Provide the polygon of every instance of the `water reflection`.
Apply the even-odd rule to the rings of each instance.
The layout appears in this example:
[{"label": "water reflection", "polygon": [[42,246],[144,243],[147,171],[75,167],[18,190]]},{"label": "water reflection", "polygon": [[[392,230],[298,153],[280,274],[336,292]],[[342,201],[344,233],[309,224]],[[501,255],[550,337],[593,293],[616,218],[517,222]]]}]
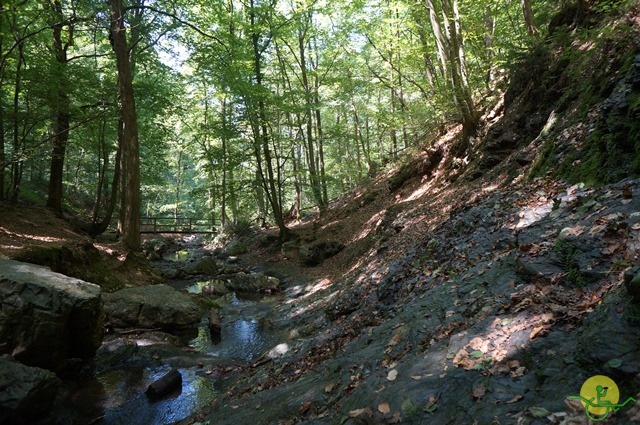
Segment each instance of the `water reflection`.
[{"label": "water reflection", "polygon": [[179,250],[172,253],[169,253],[163,256],[163,259],[168,261],[179,262],[183,262],[189,260],[194,257],[195,252],[193,251],[195,250]]},{"label": "water reflection", "polygon": [[213,399],[216,393],[213,380],[208,377],[201,371],[194,369],[178,369],[182,376],[182,388],[156,401],[150,400],[144,393],[148,385],[161,377],[168,372],[169,368],[152,369],[125,369],[109,371],[100,375],[72,395],[70,403],[78,414],[75,423],[97,423],[107,425],[143,425],[172,423],[183,419]]},{"label": "water reflection", "polygon": [[222,318],[222,328],[219,336],[212,336],[207,327],[205,318],[199,328],[198,336],[191,341],[189,345],[195,349],[213,356],[243,361],[250,361],[262,354],[276,341],[276,336],[260,325],[260,318],[264,317],[268,311],[259,303],[255,301],[237,297],[234,293],[231,298],[229,308],[223,309]]},{"label": "water reflection", "polygon": [[[216,395],[215,380],[201,368],[178,369],[182,375],[182,389],[157,401],[151,401],[144,393],[149,384],[160,378],[170,370],[170,365],[157,368],[136,368],[122,367],[101,373],[78,389],[70,390],[66,406],[72,413],[67,412],[61,423],[67,424],[142,425],[174,423],[181,420],[211,402]],[[201,355],[240,361],[252,361],[282,341],[280,337],[284,331],[274,331],[269,318],[277,298],[267,299],[262,297],[249,299],[230,294],[222,310],[221,333],[217,339],[211,337],[205,315],[199,327],[197,336],[189,341],[189,345]],[[152,339],[138,339],[135,346],[140,350],[152,349],[157,342]]]}]

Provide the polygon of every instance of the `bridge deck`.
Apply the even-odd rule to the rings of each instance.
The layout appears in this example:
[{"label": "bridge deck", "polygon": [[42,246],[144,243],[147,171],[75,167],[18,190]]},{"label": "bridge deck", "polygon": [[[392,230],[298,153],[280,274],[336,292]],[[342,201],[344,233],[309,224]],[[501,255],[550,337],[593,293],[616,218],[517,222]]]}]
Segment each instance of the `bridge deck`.
[{"label": "bridge deck", "polygon": [[144,234],[168,233],[181,234],[211,234],[216,232],[215,224],[212,220],[189,217],[142,217],[141,220],[140,232]]}]

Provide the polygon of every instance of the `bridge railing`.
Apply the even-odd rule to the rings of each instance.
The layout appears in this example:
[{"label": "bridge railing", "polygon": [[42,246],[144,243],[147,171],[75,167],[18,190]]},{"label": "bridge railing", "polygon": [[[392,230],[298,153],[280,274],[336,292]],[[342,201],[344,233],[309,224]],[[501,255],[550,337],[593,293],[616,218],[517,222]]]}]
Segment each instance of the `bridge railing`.
[{"label": "bridge railing", "polygon": [[214,233],[216,229],[215,224],[211,219],[207,219],[188,217],[141,217],[140,233]]}]

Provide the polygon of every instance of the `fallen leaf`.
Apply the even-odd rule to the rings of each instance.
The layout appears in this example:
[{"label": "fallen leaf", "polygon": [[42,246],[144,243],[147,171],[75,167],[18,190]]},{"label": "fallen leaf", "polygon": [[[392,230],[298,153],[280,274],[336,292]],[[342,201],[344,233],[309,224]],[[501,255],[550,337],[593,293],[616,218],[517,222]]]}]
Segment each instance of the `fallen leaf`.
[{"label": "fallen leaf", "polygon": [[474,359],[478,359],[482,357],[483,357],[484,353],[483,352],[479,350],[476,350],[470,353],[470,357]]},{"label": "fallen leaf", "polygon": [[389,404],[385,402],[383,402],[379,404],[378,407],[379,412],[383,413],[384,414],[390,413],[391,409]]},{"label": "fallen leaf", "polygon": [[621,367],[623,363],[619,358],[616,358],[609,360],[607,363],[608,366],[615,369]]},{"label": "fallen leaf", "polygon": [[623,245],[620,243],[611,243],[601,249],[601,253],[604,255],[610,255],[616,252],[621,249]]},{"label": "fallen leaf", "polygon": [[432,395],[427,399],[427,401],[423,410],[428,413],[434,413],[437,408],[437,402],[438,398],[436,396]]},{"label": "fallen leaf", "polygon": [[529,414],[535,418],[541,418],[546,417],[551,414],[548,410],[542,407],[537,407],[533,406],[528,408],[528,410]]},{"label": "fallen leaf", "polygon": [[521,253],[522,252],[526,252],[531,254],[532,255],[536,255],[540,253],[541,248],[539,244],[531,243],[533,244],[529,244],[521,245],[519,249]]},{"label": "fallen leaf", "polygon": [[483,398],[486,393],[486,388],[483,383],[480,383],[473,388],[472,392],[472,396],[477,399]]},{"label": "fallen leaf", "polygon": [[388,373],[387,378],[389,381],[393,381],[397,378],[398,372],[396,369],[393,369]]},{"label": "fallen leaf", "polygon": [[330,383],[326,385],[324,391],[326,392],[324,393],[329,393],[335,388],[335,384],[334,383]]},{"label": "fallen leaf", "polygon": [[508,404],[512,404],[517,402],[523,399],[523,396],[519,394],[517,395],[516,395],[511,399],[506,402]]},{"label": "fallen leaf", "polygon": [[401,340],[402,339],[402,335],[401,333],[398,333],[394,334],[390,341],[389,341],[387,345],[390,346],[394,346],[398,344]]},{"label": "fallen leaf", "polygon": [[299,413],[303,415],[309,411],[313,404],[311,401],[307,401],[300,407],[299,412]]},{"label": "fallen leaf", "polygon": [[511,376],[514,377],[519,377],[523,376],[526,369],[524,366],[521,366],[511,372]]},{"label": "fallen leaf", "polygon": [[420,375],[412,375],[411,378],[415,380],[421,380],[422,378],[422,376]]},{"label": "fallen leaf", "polygon": [[511,360],[507,362],[510,369],[516,369],[520,367],[520,364],[518,360]]},{"label": "fallen leaf", "polygon": [[348,412],[348,416],[352,418],[358,417],[360,415],[366,411],[366,408],[363,408],[354,410]]},{"label": "fallen leaf", "polygon": [[529,336],[530,341],[531,340],[534,339],[544,330],[544,326],[536,326],[531,332]]}]

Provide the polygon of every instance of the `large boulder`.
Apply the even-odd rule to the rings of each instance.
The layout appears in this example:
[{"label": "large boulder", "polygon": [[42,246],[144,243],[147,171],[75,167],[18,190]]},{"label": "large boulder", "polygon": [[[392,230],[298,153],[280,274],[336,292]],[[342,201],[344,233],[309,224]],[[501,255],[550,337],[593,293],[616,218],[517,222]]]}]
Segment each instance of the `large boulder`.
[{"label": "large boulder", "polygon": [[166,331],[171,331],[194,327],[199,323],[203,315],[197,304],[193,302],[189,296],[176,290],[164,284],[149,286],[128,288],[109,294],[103,294],[105,310],[108,322],[113,326],[119,328],[135,327],[140,328],[159,328]]},{"label": "large boulder", "polygon": [[241,242],[237,240],[231,240],[225,247],[222,252],[223,255],[228,256],[236,256],[244,254],[248,251],[247,247]]},{"label": "large boulder", "polygon": [[101,344],[104,333],[104,320],[100,286],[62,275],[44,267],[10,260],[0,260],[0,354],[9,354],[17,360],[27,365],[41,367],[58,373],[65,367],[69,358],[91,359]]},{"label": "large boulder", "polygon": [[24,365],[7,358],[0,357],[0,424],[27,424],[46,416],[61,386],[61,382],[53,372],[43,369]]},{"label": "large boulder", "polygon": [[344,249],[344,244],[336,241],[328,241],[326,242],[320,242],[310,246],[304,245],[300,246],[298,253],[303,264],[309,266],[315,266],[320,264],[327,258],[334,256]]},{"label": "large boulder", "polygon": [[218,267],[216,261],[210,256],[205,256],[195,260],[187,265],[183,268],[184,272],[190,275],[194,275],[205,274],[212,275],[218,273]]},{"label": "large boulder", "polygon": [[278,290],[280,286],[280,282],[277,278],[258,273],[247,274],[242,272],[224,276],[226,280],[225,285],[230,291],[247,292],[270,292]]}]

